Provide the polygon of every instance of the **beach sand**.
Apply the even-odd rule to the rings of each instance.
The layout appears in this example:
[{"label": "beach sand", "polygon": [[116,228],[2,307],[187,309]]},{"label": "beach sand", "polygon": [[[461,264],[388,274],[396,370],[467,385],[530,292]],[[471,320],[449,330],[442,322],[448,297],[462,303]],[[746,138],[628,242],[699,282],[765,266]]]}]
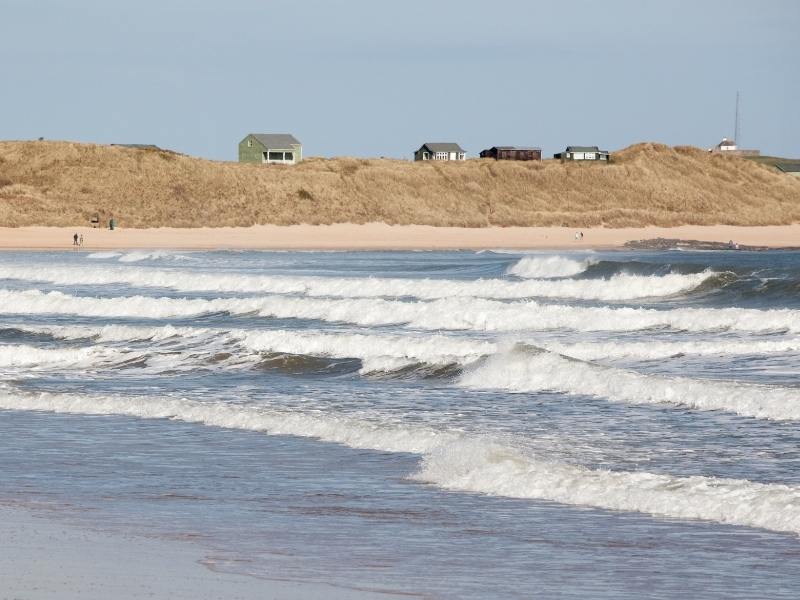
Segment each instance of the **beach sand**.
[{"label": "beach sand", "polygon": [[800,225],[750,227],[728,226],[683,226],[671,228],[650,227],[617,229],[605,228],[583,229],[583,239],[575,240],[576,229],[553,227],[466,228],[419,226],[392,226],[380,223],[361,225],[352,224],[279,226],[263,225],[244,228],[199,228],[109,229],[41,227],[0,228],[0,249],[60,249],[72,247],[73,234],[84,235],[84,248],[102,250],[125,249],[244,249],[348,250],[483,249],[535,249],[616,248],[628,241],[661,238],[723,242],[733,241],[743,245],[778,247],[800,246]]},{"label": "beach sand", "polygon": [[159,598],[175,600],[217,600],[223,598],[231,600],[391,600],[401,596],[340,588],[319,584],[266,580],[217,572],[200,563],[205,560],[202,548],[190,542],[135,537],[117,533],[100,532],[37,516],[24,509],[0,507],[0,600],[109,600],[133,600]]}]

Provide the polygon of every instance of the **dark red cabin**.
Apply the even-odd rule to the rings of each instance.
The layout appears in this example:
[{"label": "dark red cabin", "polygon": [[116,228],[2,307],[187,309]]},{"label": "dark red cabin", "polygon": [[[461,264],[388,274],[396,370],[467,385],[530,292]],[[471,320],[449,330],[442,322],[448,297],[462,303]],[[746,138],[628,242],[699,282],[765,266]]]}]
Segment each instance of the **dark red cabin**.
[{"label": "dark red cabin", "polygon": [[493,158],[497,160],[516,160],[520,161],[541,160],[541,148],[533,147],[496,146],[495,146],[480,152],[480,158]]}]

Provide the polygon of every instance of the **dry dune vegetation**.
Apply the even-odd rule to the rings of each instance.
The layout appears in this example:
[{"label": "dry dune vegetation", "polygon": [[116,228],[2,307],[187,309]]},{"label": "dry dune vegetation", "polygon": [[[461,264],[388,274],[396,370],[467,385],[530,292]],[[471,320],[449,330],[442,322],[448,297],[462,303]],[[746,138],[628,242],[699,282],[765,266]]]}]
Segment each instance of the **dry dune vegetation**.
[{"label": "dry dune vegetation", "polygon": [[104,224],[112,215],[123,228],[159,227],[246,226],[257,224],[316,224],[377,222],[445,226],[526,226],[611,227],[699,225],[760,225],[800,223],[800,180],[775,172],[772,168],[737,157],[714,155],[693,147],[670,147],[650,143],[638,144],[612,154],[611,164],[565,164],[552,160],[528,163],[476,159],[458,163],[343,158],[309,159],[296,166],[242,164],[204,160],[166,151],[64,142],[0,142],[0,226],[17,227],[31,225],[67,226],[86,225],[96,213]]}]

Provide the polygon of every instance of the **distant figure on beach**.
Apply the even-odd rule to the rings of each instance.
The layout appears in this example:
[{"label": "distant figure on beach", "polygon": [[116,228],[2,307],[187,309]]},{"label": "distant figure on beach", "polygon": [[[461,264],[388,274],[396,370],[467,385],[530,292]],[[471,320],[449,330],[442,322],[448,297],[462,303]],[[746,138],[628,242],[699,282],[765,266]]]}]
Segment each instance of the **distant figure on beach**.
[{"label": "distant figure on beach", "polygon": [[584,236],[583,232],[581,230],[580,235],[580,240],[582,240]]},{"label": "distant figure on beach", "polygon": [[73,244],[74,246],[78,246],[79,241],[79,237],[78,233],[75,233],[73,237]]},{"label": "distant figure on beach", "polygon": [[81,246],[81,248],[84,244],[84,238],[83,234],[80,234],[79,239],[79,246]]},{"label": "distant figure on beach", "polygon": [[576,232],[574,238],[576,241],[580,239],[580,233],[578,232]]}]

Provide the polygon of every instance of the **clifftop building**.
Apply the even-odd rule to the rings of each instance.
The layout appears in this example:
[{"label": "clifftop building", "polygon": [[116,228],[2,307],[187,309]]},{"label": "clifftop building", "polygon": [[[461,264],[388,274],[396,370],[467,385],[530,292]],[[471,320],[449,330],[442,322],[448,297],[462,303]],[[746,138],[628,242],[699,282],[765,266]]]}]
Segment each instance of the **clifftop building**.
[{"label": "clifftop building", "polygon": [[424,143],[414,154],[414,161],[420,161],[435,160],[440,161],[444,161],[466,160],[466,152],[456,143]]},{"label": "clifftop building", "polygon": [[534,147],[496,146],[480,152],[480,158],[493,158],[497,160],[517,160],[522,161],[541,160],[541,148]]},{"label": "clifftop building", "polygon": [[600,150],[598,146],[568,146],[564,152],[554,154],[554,158],[563,160],[578,161],[609,161],[609,152],[606,150]]},{"label": "clifftop building", "polygon": [[250,133],[239,144],[239,162],[253,163],[284,164],[292,165],[302,160],[302,145],[292,134],[256,134]]},{"label": "clifftop building", "polygon": [[710,152],[740,156],[756,156],[760,155],[760,151],[755,149],[739,149],[735,140],[724,137],[717,145],[709,150]]}]

